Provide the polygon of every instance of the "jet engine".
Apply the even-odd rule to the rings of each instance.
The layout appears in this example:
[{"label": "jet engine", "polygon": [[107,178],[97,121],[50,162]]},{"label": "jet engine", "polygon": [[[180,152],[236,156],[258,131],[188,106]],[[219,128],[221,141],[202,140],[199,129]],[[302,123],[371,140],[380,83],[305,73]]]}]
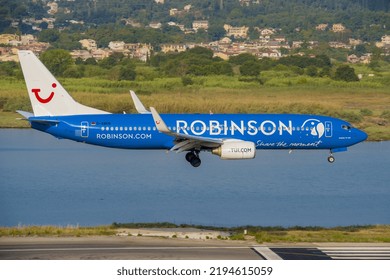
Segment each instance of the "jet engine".
[{"label": "jet engine", "polygon": [[233,141],[228,141],[224,142],[221,146],[212,150],[212,154],[220,156],[221,159],[252,159],[254,158],[256,154],[256,150],[255,143],[248,141],[237,141],[231,140]]}]

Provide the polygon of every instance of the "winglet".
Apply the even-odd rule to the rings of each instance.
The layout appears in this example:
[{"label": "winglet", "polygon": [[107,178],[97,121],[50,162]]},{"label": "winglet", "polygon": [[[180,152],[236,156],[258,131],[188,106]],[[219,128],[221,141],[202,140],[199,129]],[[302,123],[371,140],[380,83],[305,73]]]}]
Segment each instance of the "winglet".
[{"label": "winglet", "polygon": [[142,103],[138,97],[135,93],[134,91],[130,90],[130,93],[134,103],[135,107],[138,112],[138,113],[143,114],[150,114],[150,111],[147,110]]},{"label": "winglet", "polygon": [[155,124],[159,132],[171,135],[174,134],[167,126],[159,114],[154,107],[150,107],[151,113],[153,117]]}]

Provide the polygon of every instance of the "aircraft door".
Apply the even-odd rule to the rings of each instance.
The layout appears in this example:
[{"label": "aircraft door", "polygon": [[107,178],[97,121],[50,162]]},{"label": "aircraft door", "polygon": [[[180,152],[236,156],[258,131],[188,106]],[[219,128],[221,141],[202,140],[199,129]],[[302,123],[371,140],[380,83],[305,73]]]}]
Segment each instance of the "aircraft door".
[{"label": "aircraft door", "polygon": [[332,137],[332,122],[330,121],[326,121],[325,124],[325,137],[329,137],[328,138]]},{"label": "aircraft door", "polygon": [[87,121],[83,121],[82,123],[81,121],[81,128],[80,126],[81,132],[81,137],[86,138],[89,136],[89,123]]}]

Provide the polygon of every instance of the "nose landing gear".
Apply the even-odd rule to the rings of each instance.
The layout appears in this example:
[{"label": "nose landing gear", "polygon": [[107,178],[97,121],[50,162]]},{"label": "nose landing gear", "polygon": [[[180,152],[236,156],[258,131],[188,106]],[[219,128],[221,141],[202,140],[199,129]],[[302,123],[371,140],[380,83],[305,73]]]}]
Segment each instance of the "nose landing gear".
[{"label": "nose landing gear", "polygon": [[331,154],[328,158],[328,162],[330,163],[334,163],[335,161],[335,159],[333,155]]},{"label": "nose landing gear", "polygon": [[199,167],[201,165],[201,161],[199,157],[199,152],[195,151],[190,151],[192,152],[188,152],[185,157],[188,162],[194,167]]}]

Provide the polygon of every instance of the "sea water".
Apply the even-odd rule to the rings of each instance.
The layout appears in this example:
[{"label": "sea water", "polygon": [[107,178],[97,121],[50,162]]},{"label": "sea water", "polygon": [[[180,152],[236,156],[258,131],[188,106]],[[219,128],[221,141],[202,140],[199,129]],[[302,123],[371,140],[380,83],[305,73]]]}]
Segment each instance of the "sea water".
[{"label": "sea water", "polygon": [[252,160],[226,161],[206,152],[201,153],[202,165],[198,168],[191,167],[184,158],[184,153],[174,153],[161,150],[124,150],[105,148],[64,140],[59,140],[47,134],[29,129],[0,129],[0,226],[33,225],[106,225],[115,222],[165,222],[223,226],[255,225],[270,226],[326,226],[380,224],[390,224],[390,142],[365,142],[351,147],[348,152],[335,154],[336,162],[332,164],[327,163],[328,151],[285,151],[257,150],[256,158]]}]

